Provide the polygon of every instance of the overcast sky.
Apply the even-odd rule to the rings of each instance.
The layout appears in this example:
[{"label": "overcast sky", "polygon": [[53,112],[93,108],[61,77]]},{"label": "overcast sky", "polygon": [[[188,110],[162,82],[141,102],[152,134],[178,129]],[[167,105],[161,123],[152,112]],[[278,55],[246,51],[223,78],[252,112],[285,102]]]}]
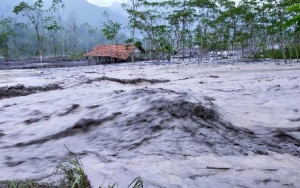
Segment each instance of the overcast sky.
[{"label": "overcast sky", "polygon": [[112,3],[117,1],[118,2],[123,2],[123,0],[87,0],[88,2],[102,7],[109,7]]}]

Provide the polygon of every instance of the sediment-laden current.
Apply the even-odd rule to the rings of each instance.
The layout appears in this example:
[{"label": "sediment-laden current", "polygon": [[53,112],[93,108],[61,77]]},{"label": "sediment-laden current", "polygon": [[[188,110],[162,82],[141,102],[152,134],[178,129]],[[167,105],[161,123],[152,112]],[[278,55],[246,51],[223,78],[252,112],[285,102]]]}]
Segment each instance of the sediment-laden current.
[{"label": "sediment-laden current", "polygon": [[[269,76],[262,71],[265,65],[253,65],[259,67],[260,71],[256,72],[241,66],[242,70],[232,71],[231,75],[220,67],[213,69],[206,67],[197,71],[199,64],[166,66],[155,65],[133,66],[106,66],[84,67],[89,74],[74,68],[56,69],[45,69],[41,74],[29,72],[20,75],[26,80],[32,78],[34,86],[15,79],[9,86],[2,84],[0,90],[0,180],[29,178],[47,181],[59,161],[70,154],[66,146],[82,160],[83,166],[93,186],[117,182],[120,187],[124,187],[135,177],[140,176],[145,183],[145,187],[295,187],[299,186],[300,150],[300,127],[297,123],[299,104],[289,105],[291,110],[272,102],[276,96],[281,101],[283,97],[294,96],[295,103],[300,95],[299,76],[288,83],[269,84],[268,80],[280,78],[280,82],[300,72],[296,70],[286,74],[285,67],[273,74],[271,65]],[[261,105],[261,116],[274,116],[279,124],[272,126],[258,120],[262,117],[252,118]],[[288,113],[284,121],[292,125],[286,126],[276,114],[270,110],[272,106]],[[222,67],[229,70],[238,67],[231,65]],[[282,87],[296,88],[284,91]],[[261,97],[268,92],[270,97]]]}]

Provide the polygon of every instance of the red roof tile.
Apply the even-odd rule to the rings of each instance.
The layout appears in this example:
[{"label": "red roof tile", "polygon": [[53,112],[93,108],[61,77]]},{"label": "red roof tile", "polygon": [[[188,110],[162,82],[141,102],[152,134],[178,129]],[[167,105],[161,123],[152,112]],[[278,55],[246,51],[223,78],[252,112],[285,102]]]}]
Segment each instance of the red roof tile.
[{"label": "red roof tile", "polygon": [[129,45],[104,45],[100,46],[95,46],[92,50],[92,51],[86,54],[84,54],[84,56],[89,57],[111,57],[125,60],[128,59],[135,48],[135,46]]}]

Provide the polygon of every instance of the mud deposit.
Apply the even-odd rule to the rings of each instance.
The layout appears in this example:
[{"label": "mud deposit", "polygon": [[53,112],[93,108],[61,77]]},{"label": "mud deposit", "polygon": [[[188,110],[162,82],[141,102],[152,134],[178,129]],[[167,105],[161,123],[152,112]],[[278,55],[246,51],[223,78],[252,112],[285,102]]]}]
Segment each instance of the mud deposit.
[{"label": "mud deposit", "polygon": [[119,187],[127,187],[128,183],[136,177],[141,175],[146,187],[204,188],[261,187],[300,187],[300,112],[300,64],[295,64],[278,66],[271,62],[267,63],[261,62],[253,64],[217,65],[207,65],[190,63],[180,64],[154,64],[144,63],[68,68],[49,69],[26,71],[0,71],[0,180],[29,178],[47,181],[58,162],[70,154],[64,145],[79,156],[93,187],[118,182]]},{"label": "mud deposit", "polygon": [[46,92],[48,91],[62,89],[58,84],[51,84],[44,86],[31,86],[27,87],[23,85],[20,84],[18,85],[6,87],[0,87],[0,99],[14,97],[20,96],[24,96],[32,94],[39,92]]}]

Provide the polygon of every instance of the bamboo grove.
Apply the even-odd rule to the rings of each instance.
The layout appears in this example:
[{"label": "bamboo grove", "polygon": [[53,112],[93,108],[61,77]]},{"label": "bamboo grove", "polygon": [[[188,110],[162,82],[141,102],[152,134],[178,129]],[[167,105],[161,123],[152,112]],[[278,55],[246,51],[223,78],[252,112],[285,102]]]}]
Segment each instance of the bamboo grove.
[{"label": "bamboo grove", "polygon": [[[127,28],[130,34],[123,33],[123,38],[128,39],[119,42],[128,42],[133,44],[142,43],[147,50],[147,56],[151,59],[169,59],[173,55],[184,57],[193,57],[201,59],[212,53],[225,52],[236,55],[239,57],[243,57],[284,59],[286,63],[293,59],[299,59],[300,17],[300,0],[242,0],[238,1],[224,0],[173,0],[163,1],[129,0],[122,4],[123,8],[128,14],[128,18],[129,22],[127,26],[121,26]],[[76,16],[69,15],[69,25],[64,25],[59,10],[64,8],[62,0],[53,0],[53,5],[50,10],[53,13],[47,19],[43,18],[43,23],[49,23],[42,27],[38,25],[38,20],[33,21],[31,27],[36,29],[31,35],[36,35],[37,43],[41,54],[48,49],[48,54],[56,55],[72,51],[77,52],[86,50],[97,43],[101,43],[100,38],[105,36],[100,32],[105,30],[105,23],[99,24],[100,29],[94,28],[87,23],[80,25],[85,28],[88,33],[79,40],[79,36],[72,36],[77,29],[72,27],[72,23],[76,27]],[[0,44],[1,48],[0,52],[2,56],[11,56],[8,43],[18,40],[18,37],[22,37],[23,31],[14,32],[14,27],[10,18],[3,18],[0,21]],[[33,10],[36,15],[39,9],[42,9],[41,0],[37,0],[36,7],[29,7],[29,10]],[[38,36],[40,28],[49,39],[48,46],[42,40],[46,36]],[[20,5],[16,6],[14,12],[17,14],[23,11],[23,15],[27,16]],[[80,40],[82,44],[91,41],[89,46],[85,45],[78,45]],[[18,23],[18,26],[23,28],[23,30],[29,27]],[[111,24],[120,25],[115,23],[110,20]],[[67,33],[67,26],[71,32]],[[65,36],[70,37],[68,42]]]}]

